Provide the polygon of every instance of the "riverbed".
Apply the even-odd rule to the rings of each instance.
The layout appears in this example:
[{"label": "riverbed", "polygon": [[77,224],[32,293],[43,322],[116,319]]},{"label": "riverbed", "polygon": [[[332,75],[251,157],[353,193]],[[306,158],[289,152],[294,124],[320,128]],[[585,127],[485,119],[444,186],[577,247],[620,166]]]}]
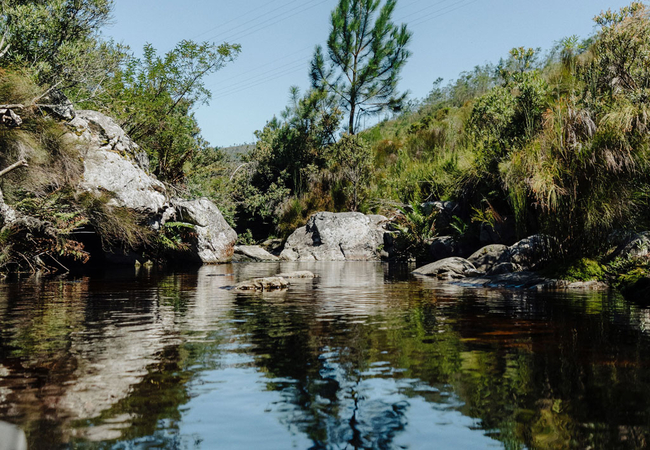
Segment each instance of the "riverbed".
[{"label": "riverbed", "polygon": [[[26,279],[0,283],[0,420],[23,428],[30,449],[392,449],[645,448],[650,434],[650,310],[627,302],[615,293],[539,293],[526,291],[466,288],[412,275],[409,265],[353,262],[329,263],[260,263],[208,266],[181,274],[129,269],[66,279]],[[289,290],[265,293],[244,293],[223,289],[242,280],[296,270],[311,270],[318,278],[293,281]]]}]

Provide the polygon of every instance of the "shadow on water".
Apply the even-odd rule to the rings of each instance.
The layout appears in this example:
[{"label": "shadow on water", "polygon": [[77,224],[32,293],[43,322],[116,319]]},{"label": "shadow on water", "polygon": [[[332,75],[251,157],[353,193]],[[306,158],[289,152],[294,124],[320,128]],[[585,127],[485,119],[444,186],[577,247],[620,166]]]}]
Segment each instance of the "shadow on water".
[{"label": "shadow on water", "polygon": [[[72,280],[28,280],[0,285],[0,419],[24,429],[30,449],[71,448],[266,448],[361,449],[422,448],[590,448],[646,448],[650,423],[650,352],[649,341],[650,311],[630,304],[611,294],[534,294],[521,291],[474,290],[412,277],[408,266],[367,263],[272,263],[213,266],[189,273],[111,273]],[[296,281],[288,291],[248,295],[222,289],[244,279],[300,269],[315,271],[319,278]]]}]

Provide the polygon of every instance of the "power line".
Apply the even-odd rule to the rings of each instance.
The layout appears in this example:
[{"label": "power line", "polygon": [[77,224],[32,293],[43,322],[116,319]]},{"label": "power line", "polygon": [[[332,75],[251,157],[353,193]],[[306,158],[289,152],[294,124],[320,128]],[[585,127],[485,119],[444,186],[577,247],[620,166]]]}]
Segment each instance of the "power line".
[{"label": "power line", "polygon": [[[250,14],[254,12],[259,11],[259,8],[254,8],[241,15],[227,21],[211,28],[195,36],[191,39],[195,39],[199,37],[209,33],[221,27],[223,27],[240,19],[244,18]],[[267,6],[278,1],[279,0],[269,0],[265,6]],[[296,0],[284,5],[279,8],[289,5],[287,4],[295,3]],[[258,18],[264,16],[260,16],[251,20],[255,20]],[[234,27],[235,29],[239,27]]]},{"label": "power line", "polygon": [[[259,69],[270,66],[278,62],[289,58],[296,55],[304,53],[304,50],[311,49],[315,46],[310,45],[303,48],[292,53],[275,59],[266,63],[260,65],[256,65],[255,69]],[[236,80],[245,81],[241,79],[241,75],[236,75],[231,77],[219,80],[219,84],[229,81]],[[299,60],[297,60],[284,64],[289,65]],[[275,70],[274,68],[270,70]]]},{"label": "power line", "polygon": [[[330,0],[325,0],[318,2],[318,0],[311,0],[304,4],[284,12],[271,17],[266,20],[244,30],[239,31],[232,35],[226,40],[234,41],[255,33],[267,28],[272,25],[292,17]],[[221,33],[208,38],[208,40],[221,40],[221,37],[226,35],[225,33]],[[264,14],[243,24],[235,28],[240,28],[245,25],[265,16]],[[283,18],[280,18],[285,14],[300,10],[293,14],[287,15]],[[295,0],[289,3],[290,4],[302,0]],[[306,8],[302,7],[312,4]],[[259,27],[265,24],[270,24],[265,26]]]},{"label": "power line", "polygon": [[[219,89],[213,99],[218,99],[242,92],[299,71],[304,69],[307,63],[298,64],[303,59],[298,59],[286,64],[281,68],[272,69],[259,74],[236,83],[228,87]],[[461,0],[420,17],[408,25],[413,26],[418,26],[427,22],[478,2],[478,0],[473,0],[466,3],[467,0]],[[413,16],[442,3],[444,3],[449,0],[443,0],[413,13],[408,14],[404,18]],[[286,59],[305,50],[306,48],[268,63],[263,66],[267,66],[272,64],[279,60]],[[416,0],[413,4],[418,3],[419,0]],[[304,11],[299,11],[297,14]],[[253,83],[247,85],[249,82]],[[271,76],[267,77],[270,73]]]},{"label": "power line", "polygon": [[[411,24],[411,26],[417,26],[427,22],[434,19],[450,13],[468,6],[479,1],[480,0],[473,0],[468,3],[463,4],[457,7],[439,14],[433,13],[422,17]],[[461,1],[451,5],[449,7],[462,3],[466,0]]]},{"label": "power line", "polygon": [[252,88],[259,86],[283,77],[287,75],[299,72],[306,69],[308,64],[306,63],[301,66],[293,69],[286,70],[275,75],[276,76],[269,77],[261,81],[248,86],[245,86],[235,90],[225,93],[219,95],[213,98],[213,100],[222,98],[245,91]]},{"label": "power line", "polygon": [[396,22],[401,22],[408,18],[419,14],[433,7],[442,3],[444,3],[449,0],[442,0],[427,6],[426,7],[414,12],[408,14],[395,21]]},{"label": "power line", "polygon": [[226,87],[221,87],[213,93],[217,96],[230,91],[233,89],[238,89],[242,87],[242,85],[246,85],[249,83],[255,83],[261,80],[259,78],[264,78],[268,75],[275,75],[275,72],[282,71],[299,66],[301,67],[305,65],[305,59],[301,58],[285,65],[281,67],[277,67],[268,71],[264,72],[258,74],[230,85]]}]

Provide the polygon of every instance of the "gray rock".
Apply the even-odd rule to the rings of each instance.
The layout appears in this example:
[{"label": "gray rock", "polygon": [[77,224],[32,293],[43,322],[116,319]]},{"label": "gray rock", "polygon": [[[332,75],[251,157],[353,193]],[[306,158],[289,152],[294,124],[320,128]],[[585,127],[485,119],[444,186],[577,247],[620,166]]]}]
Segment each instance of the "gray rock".
[{"label": "gray rock", "polygon": [[250,245],[246,246],[236,246],[234,249],[235,255],[233,260],[240,261],[254,261],[258,262],[273,261],[279,261],[279,258],[273,255],[259,246],[253,246]]},{"label": "gray rock", "polygon": [[174,204],[180,221],[193,224],[197,235],[195,246],[195,251],[199,259],[205,264],[212,264],[230,261],[234,253],[234,246],[237,239],[237,234],[228,224],[214,203],[205,198],[190,201],[176,200]]},{"label": "gray rock", "polygon": [[457,257],[451,257],[426,265],[412,272],[418,275],[437,276],[445,274],[452,277],[459,277],[476,276],[480,275],[472,263],[465,259]]},{"label": "gray rock", "polygon": [[476,268],[479,272],[489,272],[494,267],[495,267],[508,251],[508,246],[497,244],[493,244],[482,248],[470,256],[468,259]]},{"label": "gray rock", "polygon": [[634,259],[647,258],[650,256],[650,232],[642,232],[631,237],[624,241],[614,252],[611,257],[612,258]]},{"label": "gray rock", "polygon": [[287,289],[290,285],[288,281],[281,277],[268,277],[266,278],[258,278],[246,281],[239,283],[232,288],[233,290],[244,291],[252,290],[253,291],[267,291],[272,290]]},{"label": "gray rock", "polygon": [[491,225],[483,222],[480,227],[479,236],[480,243],[484,245],[495,244],[510,244],[516,240],[516,229],[514,224],[515,222],[514,218],[506,216],[507,217],[502,217],[500,221]]},{"label": "gray rock", "polygon": [[62,92],[57,89],[53,89],[44,97],[38,102],[44,105],[39,106],[39,108],[56,119],[60,120],[71,121],[76,117],[76,112],[72,103]]},{"label": "gray rock", "polygon": [[13,425],[4,422],[0,422],[0,450],[27,450],[27,443],[25,433],[21,430]]},{"label": "gray rock", "polygon": [[431,202],[427,202],[420,205],[424,214],[428,215],[437,211],[439,214],[436,220],[437,227],[444,229],[450,225],[454,216],[460,215],[460,207],[458,203],[450,201],[435,201]]},{"label": "gray rock", "polygon": [[281,273],[276,276],[279,277],[287,279],[311,279],[316,278],[315,274],[309,271],[295,271],[297,272]]},{"label": "gray rock", "polygon": [[553,238],[543,235],[534,235],[518,242],[509,248],[507,254],[504,255],[500,262],[509,262],[519,266],[524,270],[532,269],[543,263],[547,262],[551,259],[555,244]]},{"label": "gray rock", "polygon": [[13,110],[9,109],[2,108],[0,111],[0,121],[5,127],[12,128],[19,127],[23,122],[20,116],[17,115]]},{"label": "gray rock", "polygon": [[505,262],[503,263],[499,263],[495,265],[487,271],[487,275],[491,276],[505,274],[520,272],[524,269],[520,266],[511,262]]},{"label": "gray rock", "polygon": [[431,240],[429,247],[429,254],[434,262],[443,259],[455,256],[460,256],[461,252],[461,245],[451,236],[440,236],[442,237],[437,237]]},{"label": "gray rock", "polygon": [[88,110],[77,111],[77,115],[74,120],[69,122],[69,125],[77,127],[77,134],[80,130],[83,135],[87,136],[84,124],[90,133],[100,148],[110,149],[133,159],[138,165],[142,169],[149,173],[149,161],[146,152],[139,147],[113,119],[99,112]]},{"label": "gray rock", "polygon": [[342,213],[321,212],[313,215],[308,221],[306,226],[298,229],[289,237],[280,256],[282,260],[297,261],[330,261],[359,260],[364,261],[381,259],[381,249],[384,245],[384,236],[386,232],[382,225],[387,219],[382,216],[368,216],[356,212]]},{"label": "gray rock", "polygon": [[109,191],[115,196],[111,201],[114,205],[126,207],[149,215],[158,213],[166,207],[168,200],[165,185],[147,173],[145,167],[148,163],[139,148],[112,119],[100,113],[92,111],[79,111],[76,118],[68,124],[75,130],[69,135],[80,143],[81,151],[84,161],[83,179],[79,186],[81,189],[93,192]]}]

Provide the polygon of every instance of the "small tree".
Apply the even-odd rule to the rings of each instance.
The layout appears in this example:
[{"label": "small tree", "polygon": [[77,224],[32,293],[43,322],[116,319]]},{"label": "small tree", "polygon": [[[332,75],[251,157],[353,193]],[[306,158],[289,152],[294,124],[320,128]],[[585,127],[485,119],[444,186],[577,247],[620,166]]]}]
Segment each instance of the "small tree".
[{"label": "small tree", "polygon": [[184,177],[183,168],[196,151],[201,148],[200,131],[193,114],[194,108],[200,104],[207,104],[212,94],[204,85],[204,76],[217,71],[236,58],[240,51],[240,45],[226,43],[219,45],[182,40],[174,49],[160,56],[150,44],[145,45],[143,59],[131,58],[122,70],[118,71],[112,78],[103,92],[107,112],[116,118],[128,134],[146,150],[152,160],[154,173],[163,180],[170,182],[182,182]]},{"label": "small tree", "polygon": [[372,172],[373,155],[370,146],[357,136],[348,134],[344,134],[338,143],[331,147],[332,156],[330,161],[333,171],[347,184],[345,190],[349,197],[350,206],[353,211],[357,211],[363,197],[367,189],[367,185],[371,178]]},{"label": "small tree", "polygon": [[348,132],[354,135],[358,127],[358,119],[364,115],[376,114],[386,109],[399,110],[406,94],[397,95],[397,84],[400,72],[410,53],[406,48],[411,38],[411,34],[405,25],[397,26],[391,22],[391,17],[396,5],[396,0],[389,0],[380,8],[381,0],[340,0],[336,9],[332,12],[331,21],[332,28],[327,44],[327,54],[324,54],[322,47],[317,45],[311,68],[311,73],[313,88],[330,91],[339,98],[341,106],[348,114]]},{"label": "small tree", "polygon": [[100,43],[98,37],[99,30],[110,21],[110,15],[113,4],[113,0],[1,0],[0,5],[0,62],[6,67],[7,63],[29,69],[38,83],[44,85],[58,85],[61,89],[78,91],[81,85],[85,85],[86,89],[91,89],[101,82],[102,76],[116,68],[119,63],[120,52],[109,43]]}]

